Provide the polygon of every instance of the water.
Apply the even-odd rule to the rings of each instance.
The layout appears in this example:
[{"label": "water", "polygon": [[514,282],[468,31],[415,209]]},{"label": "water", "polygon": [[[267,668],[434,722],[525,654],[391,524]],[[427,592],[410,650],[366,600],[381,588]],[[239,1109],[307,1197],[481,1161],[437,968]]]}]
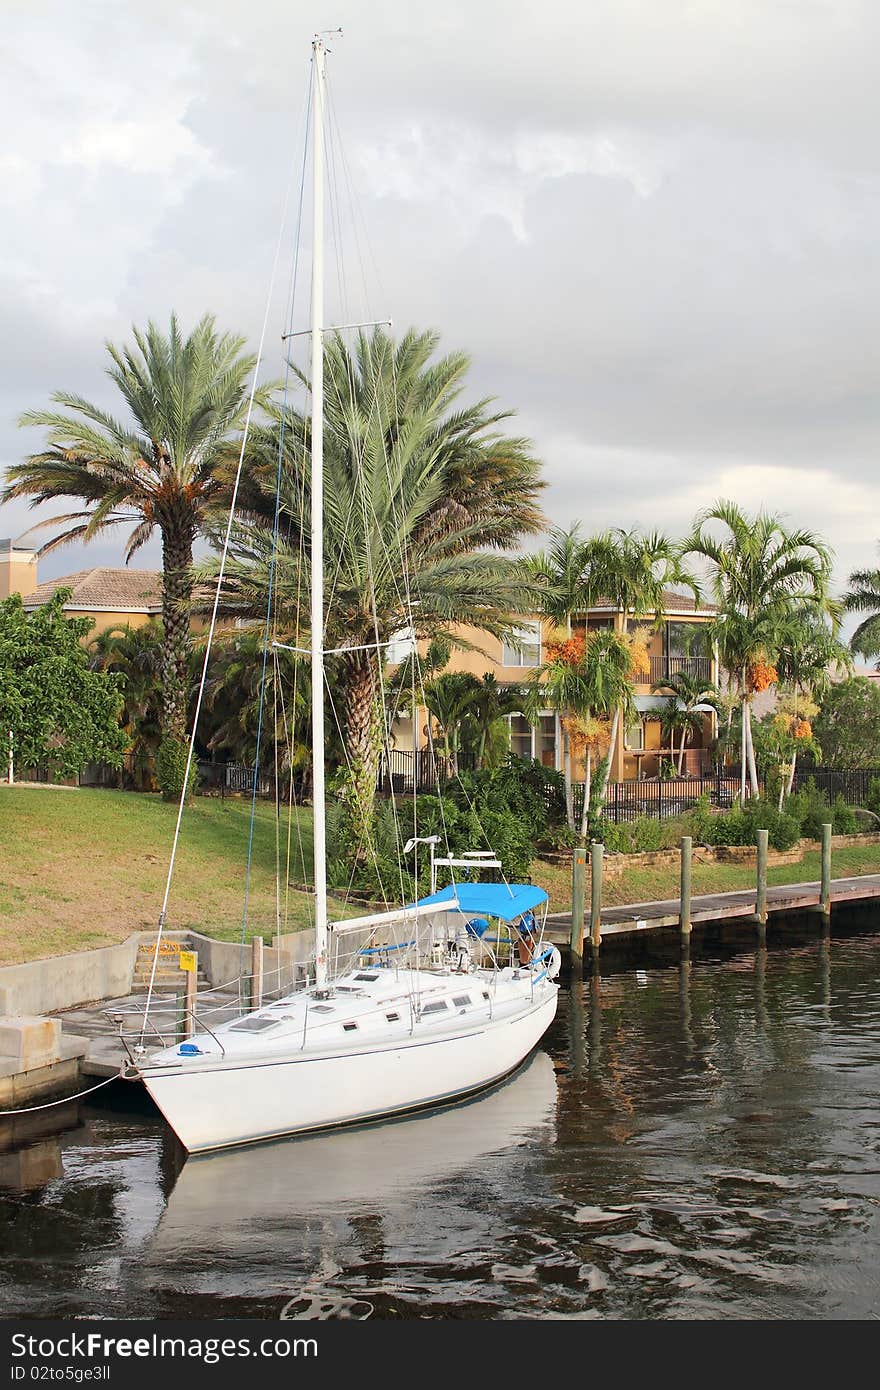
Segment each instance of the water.
[{"label": "water", "polygon": [[507,1085],[466,1106],[397,1124],[203,1157],[185,1163],[156,1114],[87,1107],[72,1128],[0,1154],[0,1307],[5,1315],[568,1318],[860,1318],[876,1315],[880,1257],[880,936],[853,935],[781,948],[695,958],[691,964],[618,972],[563,992],[555,1024],[529,1065]]}]

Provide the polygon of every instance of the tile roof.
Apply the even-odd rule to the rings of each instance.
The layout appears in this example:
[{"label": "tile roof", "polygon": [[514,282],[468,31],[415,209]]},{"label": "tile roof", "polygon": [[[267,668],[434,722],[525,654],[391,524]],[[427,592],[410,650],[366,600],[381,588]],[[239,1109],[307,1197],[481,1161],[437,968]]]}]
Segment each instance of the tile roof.
[{"label": "tile roof", "polygon": [[[717,612],[717,606],[705,599],[698,605],[691,594],[679,593],[673,590],[665,590],[663,595],[664,611],[670,612],[691,611],[708,614]],[[590,605],[590,610],[617,608],[609,599],[600,597],[594,604]]]},{"label": "tile roof", "polygon": [[162,600],[161,591],[161,573],[154,571],[121,568],[97,567],[43,582],[30,594],[23,597],[25,609],[40,606],[48,602],[59,587],[69,588],[73,591],[64,609],[83,609],[140,613],[160,613]]}]

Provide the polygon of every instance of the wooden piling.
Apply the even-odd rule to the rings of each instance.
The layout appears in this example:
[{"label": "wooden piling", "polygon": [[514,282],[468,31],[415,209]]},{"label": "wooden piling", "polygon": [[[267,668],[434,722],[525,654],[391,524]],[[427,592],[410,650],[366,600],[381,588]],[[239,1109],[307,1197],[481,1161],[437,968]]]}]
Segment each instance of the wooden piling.
[{"label": "wooden piling", "polygon": [[761,927],[765,927],[768,915],[767,906],[767,885],[768,841],[769,837],[767,829],[758,829],[756,833],[757,847],[756,896],[756,919]]},{"label": "wooden piling", "polygon": [[820,909],[825,919],[830,918],[831,906],[831,847],[832,825],[828,821],[822,824],[821,853],[821,875],[820,898]]},{"label": "wooden piling", "polygon": [[198,967],[198,956],[194,951],[195,963],[194,968],[185,972],[185,1008],[186,1012],[184,1022],[185,1036],[190,1038],[195,1030],[195,1019]]},{"label": "wooden piling", "polygon": [[601,942],[601,918],[602,878],[604,846],[598,842],[593,842],[591,846],[591,894],[590,927],[592,951],[594,958],[598,956]]},{"label": "wooden piling", "polygon": [[682,836],[680,844],[680,895],[679,926],[683,938],[688,939],[692,930],[691,915],[692,875],[692,836]]},{"label": "wooden piling", "polygon": [[252,994],[251,1001],[253,1009],[258,1009],[262,1006],[263,994],[263,957],[264,941],[261,936],[254,936],[252,940]]},{"label": "wooden piling", "polygon": [[571,967],[574,972],[582,972],[583,966],[585,906],[586,846],[577,846],[574,851],[572,870],[572,898],[570,944]]}]

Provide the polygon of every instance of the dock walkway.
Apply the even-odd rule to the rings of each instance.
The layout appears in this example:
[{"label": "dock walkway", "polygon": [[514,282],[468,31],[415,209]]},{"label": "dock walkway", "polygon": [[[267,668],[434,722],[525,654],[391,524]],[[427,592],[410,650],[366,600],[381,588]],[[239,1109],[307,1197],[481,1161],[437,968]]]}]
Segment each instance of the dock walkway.
[{"label": "dock walkway", "polygon": [[[600,920],[600,939],[605,939],[679,927],[680,903],[678,898],[658,901],[603,907]],[[736,918],[754,918],[756,910],[756,889],[750,889],[692,896],[690,917],[693,925]],[[798,884],[770,886],[766,891],[767,913],[788,913],[807,910],[818,911],[821,907],[821,885],[819,881]],[[880,874],[830,880],[830,903],[856,902],[880,898]],[[569,944],[571,913],[559,913],[548,916],[549,937],[556,944]],[[587,931],[589,931],[589,910],[587,910]]]}]

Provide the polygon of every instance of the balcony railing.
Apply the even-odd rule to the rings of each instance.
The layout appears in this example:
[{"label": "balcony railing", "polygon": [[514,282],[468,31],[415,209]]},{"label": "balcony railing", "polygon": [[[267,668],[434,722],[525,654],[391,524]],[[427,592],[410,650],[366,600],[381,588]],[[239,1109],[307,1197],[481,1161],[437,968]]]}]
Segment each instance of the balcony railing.
[{"label": "balcony railing", "polygon": [[711,682],[713,661],[710,656],[684,656],[650,655],[650,683],[659,684],[680,673],[684,673],[699,681]]}]

